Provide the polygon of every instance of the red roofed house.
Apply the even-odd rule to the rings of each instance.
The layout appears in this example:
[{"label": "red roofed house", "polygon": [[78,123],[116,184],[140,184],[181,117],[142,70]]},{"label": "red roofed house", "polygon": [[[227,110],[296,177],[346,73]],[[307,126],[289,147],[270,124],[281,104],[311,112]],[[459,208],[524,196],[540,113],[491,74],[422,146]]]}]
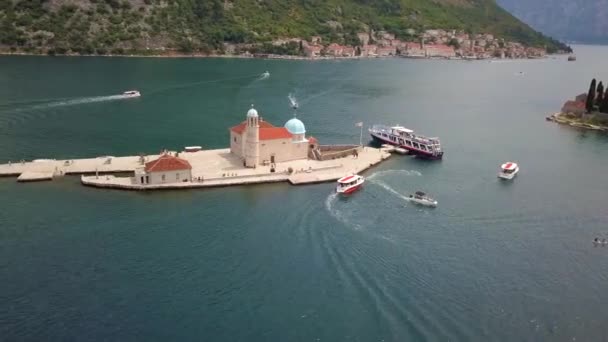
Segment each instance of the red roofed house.
[{"label": "red roofed house", "polygon": [[434,44],[430,45],[426,45],[426,51],[427,57],[435,57],[452,58],[456,56],[456,53],[454,47],[443,44]]},{"label": "red roofed house", "polygon": [[577,115],[581,115],[585,113],[586,111],[586,103],[581,101],[567,101],[563,106],[561,110],[563,114],[564,113],[569,113]]},{"label": "red roofed house", "polygon": [[135,172],[135,181],[139,184],[153,184],[176,183],[191,181],[192,176],[191,171],[192,167],[188,161],[166,153],[162,155],[157,159],[146,163],[144,168],[137,169]]},{"label": "red roofed house", "polygon": [[242,159],[245,166],[254,168],[261,164],[272,164],[291,160],[304,159],[308,158],[310,146],[308,140],[305,136],[305,127],[303,123],[295,117],[288,121],[284,127],[276,127],[260,118],[257,111],[252,107],[247,114],[247,119],[240,124],[230,129],[230,146],[231,152]]}]

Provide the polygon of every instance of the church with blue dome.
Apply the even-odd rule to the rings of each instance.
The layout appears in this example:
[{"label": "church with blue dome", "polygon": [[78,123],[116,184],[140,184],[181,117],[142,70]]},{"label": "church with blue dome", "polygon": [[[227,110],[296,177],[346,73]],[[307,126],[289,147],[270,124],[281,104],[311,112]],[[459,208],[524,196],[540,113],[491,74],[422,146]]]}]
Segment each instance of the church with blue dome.
[{"label": "church with blue dome", "polygon": [[312,151],[318,147],[316,139],[311,137],[306,137],[306,129],[304,123],[295,116],[286,122],[283,127],[277,127],[268,122],[263,120],[256,109],[252,106],[246,114],[246,119],[238,125],[230,128],[230,147],[231,153],[241,158],[245,167],[255,168],[261,165],[274,165],[277,163],[302,159],[308,159],[312,155]]}]

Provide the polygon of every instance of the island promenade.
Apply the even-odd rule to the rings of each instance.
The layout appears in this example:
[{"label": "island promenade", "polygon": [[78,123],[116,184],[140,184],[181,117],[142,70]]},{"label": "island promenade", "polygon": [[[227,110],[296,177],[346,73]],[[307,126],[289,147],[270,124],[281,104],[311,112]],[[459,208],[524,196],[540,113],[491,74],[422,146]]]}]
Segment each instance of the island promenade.
[{"label": "island promenade", "polygon": [[359,147],[357,156],[352,155],[328,160],[313,160],[307,159],[276,163],[273,173],[270,165],[262,165],[256,168],[245,168],[239,158],[230,153],[229,149],[206,150],[195,152],[179,152],[179,157],[188,161],[192,166],[192,181],[142,185],[134,182],[133,174],[136,169],[143,167],[143,163],[157,158],[161,155],[112,157],[108,156],[93,158],[66,160],[37,159],[33,161],[0,164],[0,176],[17,176],[19,181],[28,181],[47,180],[65,175],[81,175],[81,184],[94,187],[133,190],[145,190],[199,188],[274,182],[288,182],[294,185],[334,181],[348,174],[360,173],[390,157],[389,150],[369,147]]}]

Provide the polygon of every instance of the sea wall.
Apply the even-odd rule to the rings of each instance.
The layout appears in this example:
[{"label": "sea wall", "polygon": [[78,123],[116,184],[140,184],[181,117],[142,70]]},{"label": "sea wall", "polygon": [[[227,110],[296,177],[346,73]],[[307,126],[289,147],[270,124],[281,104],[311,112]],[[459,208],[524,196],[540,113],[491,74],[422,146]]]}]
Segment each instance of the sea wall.
[{"label": "sea wall", "polygon": [[320,145],[319,149],[321,153],[319,160],[323,161],[336,159],[354,155],[355,153],[359,153],[361,151],[362,147],[358,145]]}]

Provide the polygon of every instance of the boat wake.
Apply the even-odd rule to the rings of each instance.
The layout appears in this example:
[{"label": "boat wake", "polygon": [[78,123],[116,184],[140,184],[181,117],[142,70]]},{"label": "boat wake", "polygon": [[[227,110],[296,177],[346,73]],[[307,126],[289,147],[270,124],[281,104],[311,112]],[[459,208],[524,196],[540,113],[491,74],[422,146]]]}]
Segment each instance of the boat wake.
[{"label": "boat wake", "polygon": [[368,177],[367,176],[367,180],[373,180],[380,177],[385,175],[389,175],[393,174],[405,176],[422,176],[422,175],[419,171],[413,170],[381,170],[383,171],[378,171]]},{"label": "boat wake", "polygon": [[325,203],[325,206],[330,215],[340,222],[348,226],[355,228],[356,230],[360,230],[361,226],[348,220],[345,215],[342,214],[341,211],[335,208],[335,202],[339,199],[339,195],[334,192],[327,196]]},{"label": "boat wake", "polygon": [[371,182],[380,186],[397,197],[407,202],[411,201],[410,200],[408,197],[398,192],[385,183],[381,181],[377,180],[371,180]]},{"label": "boat wake", "polygon": [[291,92],[288,96],[288,98],[290,102],[290,104],[293,109],[297,109],[299,106],[299,104],[295,96]]},{"label": "boat wake", "polygon": [[266,72],[262,73],[258,79],[259,80],[264,80],[269,78],[270,77],[270,73],[268,71],[264,71]]},{"label": "boat wake", "polygon": [[25,102],[22,103],[26,104],[9,110],[4,110],[0,109],[3,115],[0,118],[0,126],[21,123],[28,121],[35,118],[40,118],[46,116],[45,111],[58,108],[86,104],[122,100],[132,98],[131,96],[120,94],[118,95],[100,96],[62,99],[58,100],[47,100],[46,102],[39,100],[30,101],[29,105]]}]

